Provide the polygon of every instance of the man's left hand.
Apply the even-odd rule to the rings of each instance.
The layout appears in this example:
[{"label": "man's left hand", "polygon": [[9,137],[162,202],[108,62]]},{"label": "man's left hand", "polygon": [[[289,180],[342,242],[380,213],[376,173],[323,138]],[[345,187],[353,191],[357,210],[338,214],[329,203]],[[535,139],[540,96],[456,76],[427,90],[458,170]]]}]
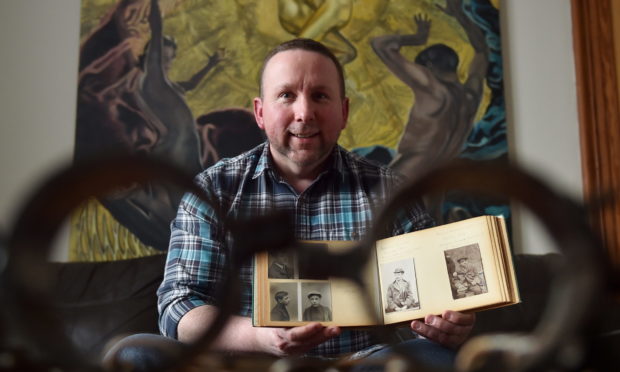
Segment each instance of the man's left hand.
[{"label": "man's left hand", "polygon": [[467,314],[449,310],[443,312],[442,316],[430,315],[425,316],[424,322],[416,320],[411,323],[411,329],[420,335],[428,339],[436,342],[446,347],[455,349],[462,345],[468,337],[475,323],[475,313]]}]

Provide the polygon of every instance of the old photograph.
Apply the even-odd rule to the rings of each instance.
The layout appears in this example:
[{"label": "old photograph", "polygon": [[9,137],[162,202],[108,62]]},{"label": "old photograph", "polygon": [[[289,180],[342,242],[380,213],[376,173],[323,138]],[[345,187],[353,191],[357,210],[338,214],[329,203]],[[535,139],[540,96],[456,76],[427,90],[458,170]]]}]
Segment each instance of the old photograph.
[{"label": "old photograph", "polygon": [[268,262],[269,266],[268,271],[268,279],[295,279],[295,259],[294,252],[289,250],[281,250],[276,252],[269,252],[268,257]]},{"label": "old photograph", "polygon": [[415,267],[415,261],[412,259],[397,261],[383,264],[381,268],[383,281],[384,305],[384,309],[386,313],[410,310],[416,310],[420,308],[420,304],[418,294]]},{"label": "old photograph", "polygon": [[447,271],[452,291],[452,295],[454,299],[464,298],[481,294],[488,292],[480,251],[478,244],[473,244],[453,249],[447,250],[444,252],[446,263]]},{"label": "old photograph", "polygon": [[271,321],[299,321],[298,306],[298,285],[295,281],[290,283],[272,283],[270,286],[271,309],[270,316]]},{"label": "old photograph", "polygon": [[303,308],[303,312],[302,321],[318,321],[320,322],[333,320],[332,313],[331,288],[329,283],[320,283],[313,282],[309,283],[301,283],[301,288]]}]

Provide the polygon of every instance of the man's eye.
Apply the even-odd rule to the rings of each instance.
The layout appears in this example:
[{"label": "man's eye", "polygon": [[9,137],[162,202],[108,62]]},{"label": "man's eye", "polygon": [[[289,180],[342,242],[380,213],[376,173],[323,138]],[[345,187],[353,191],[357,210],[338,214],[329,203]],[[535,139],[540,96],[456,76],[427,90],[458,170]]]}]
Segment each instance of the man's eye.
[{"label": "man's eye", "polygon": [[315,93],[314,96],[315,99],[318,100],[324,100],[329,98],[327,94],[323,93]]},{"label": "man's eye", "polygon": [[289,99],[293,98],[293,95],[291,93],[287,92],[282,92],[284,93],[280,93],[278,97],[281,98],[285,99]]}]

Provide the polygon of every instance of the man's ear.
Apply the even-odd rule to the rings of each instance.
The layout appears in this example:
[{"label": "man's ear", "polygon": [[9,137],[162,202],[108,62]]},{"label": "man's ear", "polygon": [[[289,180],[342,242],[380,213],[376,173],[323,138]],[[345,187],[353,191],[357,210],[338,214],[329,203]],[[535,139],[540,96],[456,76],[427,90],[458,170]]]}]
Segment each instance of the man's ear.
[{"label": "man's ear", "polygon": [[263,111],[262,99],[259,97],[255,97],[253,101],[254,114],[256,122],[258,126],[261,130],[264,130]]}]

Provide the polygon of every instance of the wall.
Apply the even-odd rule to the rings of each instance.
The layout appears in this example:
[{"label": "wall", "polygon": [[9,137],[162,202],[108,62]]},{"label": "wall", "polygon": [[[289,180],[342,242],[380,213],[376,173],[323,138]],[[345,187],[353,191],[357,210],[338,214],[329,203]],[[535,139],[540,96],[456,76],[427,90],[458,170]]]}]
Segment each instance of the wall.
[{"label": "wall", "polygon": [[[544,180],[557,190],[578,200],[582,201],[582,178],[580,162],[576,90],[572,36],[570,2],[565,0],[508,0],[503,2],[506,17],[503,23],[505,60],[508,74],[506,90],[509,126],[512,131],[509,146],[513,160]],[[514,208],[518,215],[515,229],[522,232],[515,235],[519,251],[527,252],[545,252],[554,250],[553,244],[535,219],[526,211]]]},{"label": "wall", "polygon": [[[0,135],[0,196],[0,234],[6,234],[11,228],[20,205],[31,191],[59,166],[71,160],[74,133],[80,0],[2,0],[0,4],[0,48],[3,52],[0,74],[0,110],[3,116]],[[542,176],[562,191],[578,198],[581,194],[581,178],[571,31],[570,2],[565,0],[511,0],[502,2],[503,12],[502,26],[506,69],[510,150],[514,160]],[[552,250],[552,246],[531,217],[517,210],[520,216],[516,220],[516,247],[519,251],[540,253]],[[60,249],[53,255],[55,260],[64,260],[67,253]],[[60,241],[58,247],[66,247],[66,242]]]},{"label": "wall", "polygon": [[[71,161],[73,147],[78,57],[80,0],[57,0],[51,1],[29,0],[1,0],[0,5],[0,48],[3,52],[0,65],[0,111],[3,115],[0,130],[0,234],[7,234],[12,227],[18,210],[31,192],[58,167]],[[61,251],[56,258],[63,261],[67,254]],[[65,240],[67,234],[60,234]],[[68,246],[60,242],[58,246]]]}]

